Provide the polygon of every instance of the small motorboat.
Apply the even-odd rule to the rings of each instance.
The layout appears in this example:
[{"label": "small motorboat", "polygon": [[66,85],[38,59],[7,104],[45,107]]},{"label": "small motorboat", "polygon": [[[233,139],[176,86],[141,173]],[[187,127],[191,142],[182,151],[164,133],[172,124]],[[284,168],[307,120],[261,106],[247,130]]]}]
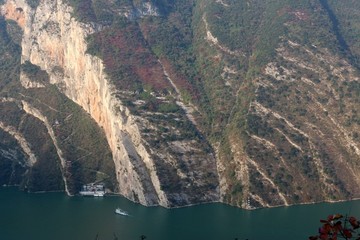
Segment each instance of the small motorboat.
[{"label": "small motorboat", "polygon": [[115,213],[121,215],[125,216],[129,216],[129,214],[125,211],[119,208],[116,208]]}]

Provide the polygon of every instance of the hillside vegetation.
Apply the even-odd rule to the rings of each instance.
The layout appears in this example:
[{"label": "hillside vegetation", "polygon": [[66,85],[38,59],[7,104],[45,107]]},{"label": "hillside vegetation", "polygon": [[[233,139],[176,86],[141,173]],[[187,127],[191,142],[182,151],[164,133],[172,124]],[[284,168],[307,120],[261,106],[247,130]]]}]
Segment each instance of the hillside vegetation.
[{"label": "hillside vegetation", "polygon": [[[116,89],[116,96],[139,121],[138,125],[142,140],[153,159],[161,190],[166,192],[174,205],[183,205],[189,202],[176,195],[182,191],[192,197],[191,203],[202,198],[207,189],[218,189],[223,202],[246,208],[263,207],[325,201],[335,201],[360,197],[360,111],[359,107],[360,97],[360,45],[358,38],[360,31],[360,3],[353,0],[264,0],[243,1],[235,0],[153,0],[149,1],[137,0],[66,0],[73,9],[73,17],[83,23],[89,23],[97,30],[87,37],[87,53],[102,59],[108,79]],[[0,95],[28,102],[43,113],[51,123],[58,121],[56,136],[70,162],[70,188],[76,190],[84,182],[94,181],[106,174],[110,187],[115,180],[111,155],[102,131],[78,106],[64,96],[46,77],[46,73],[27,62],[20,64],[19,30],[13,22],[1,19]],[[51,186],[62,188],[60,179],[64,171],[61,167],[42,123],[18,110],[15,103],[2,103],[10,111],[14,111],[9,120],[2,116],[1,121],[13,126],[26,135],[26,124],[33,124],[45,134],[38,148],[54,154],[47,167],[56,177]],[[12,157],[3,154],[3,164],[16,173],[16,177],[10,177],[9,171],[0,174],[2,182],[19,183],[26,168],[20,164],[12,164]],[[20,69],[31,79],[35,79],[46,87],[36,90],[25,89],[19,85]],[[17,143],[3,131],[5,138],[0,144],[0,149],[9,149]],[[17,158],[24,159],[24,153],[17,147],[12,148]],[[30,5],[36,9],[37,0]]]},{"label": "hillside vegetation", "polygon": [[[185,0],[172,3],[152,2],[161,10],[159,16],[147,16],[122,20],[108,29],[90,38],[89,52],[107,60],[106,51],[109,47],[119,46],[119,51],[111,56],[123,58],[113,62],[121,65],[106,64],[112,80],[124,83],[141,91],[150,85],[153,92],[171,89],[159,75],[156,81],[149,82],[149,71],[144,79],[134,77],[132,67],[143,67],[152,70],[157,58],[172,75],[175,83],[181,90],[181,96],[199,107],[195,115],[198,123],[197,127],[210,141],[219,158],[221,186],[224,201],[243,206],[248,198],[253,206],[279,205],[291,203],[341,199],[351,197],[359,193],[357,187],[342,170],[356,168],[359,158],[358,132],[359,127],[357,103],[359,99],[358,86],[358,49],[356,37],[358,30],[357,3],[353,1],[288,1],[284,0],[264,1],[194,1]],[[131,38],[131,44],[125,44],[121,37],[114,38],[115,29]],[[148,49],[136,57],[140,45]],[[100,46],[103,42],[105,49],[94,51],[93,46]],[[135,8],[140,4],[135,1],[126,3]],[[127,46],[123,56],[120,44]],[[100,18],[95,14],[93,21],[98,22]],[[131,62],[140,57],[144,62]],[[106,31],[111,31],[113,35],[107,37]],[[356,180],[356,169],[353,175]]]}]

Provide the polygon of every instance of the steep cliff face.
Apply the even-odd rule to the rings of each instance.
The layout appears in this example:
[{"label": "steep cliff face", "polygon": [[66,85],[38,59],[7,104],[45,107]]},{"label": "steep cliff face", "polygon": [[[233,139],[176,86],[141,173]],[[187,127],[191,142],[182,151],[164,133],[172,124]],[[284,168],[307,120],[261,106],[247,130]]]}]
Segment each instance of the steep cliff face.
[{"label": "steep cliff face", "polygon": [[[10,185],[15,184],[28,191],[45,191],[64,190],[71,194],[77,193],[82,184],[97,181],[105,181],[109,189],[114,190],[115,173],[110,151],[101,131],[88,115],[49,83],[49,76],[45,71],[25,60],[20,67],[22,37],[26,25],[17,25],[15,21],[25,24],[27,6],[17,7],[14,2],[8,2],[0,9],[6,18],[10,15],[11,21],[5,22],[3,18],[0,19],[1,27],[0,39],[1,43],[1,89],[1,134],[2,168],[0,184]],[[21,12],[16,16],[12,11]]]},{"label": "steep cliff face", "polygon": [[[61,1],[43,1],[34,9],[30,7],[23,1],[8,1],[3,7],[4,16],[18,21],[24,29],[22,44],[22,62],[28,61],[40,67],[49,74],[50,83],[54,84],[71,99],[84,108],[103,129],[112,152],[118,184],[118,190],[122,195],[146,205],[161,205],[166,206],[183,205],[206,201],[214,201],[218,200],[216,187],[208,188],[208,184],[216,186],[215,158],[202,149],[206,144],[196,142],[196,139],[189,139],[170,141],[166,143],[172,148],[172,153],[154,149],[146,140],[143,131],[150,128],[158,129],[146,119],[131,114],[128,108],[123,105],[118,95],[129,93],[116,88],[110,82],[105,74],[102,60],[86,53],[87,47],[86,37],[91,34],[102,29],[94,24],[89,24],[78,22],[72,16],[72,8]],[[139,11],[135,16],[146,15],[156,15],[151,6],[142,6],[149,9]],[[29,87],[29,81],[23,73],[20,78],[23,85]],[[21,21],[13,16],[12,11],[20,11],[16,9],[21,9]],[[183,164],[187,171],[183,173],[178,164]],[[170,190],[174,184],[181,187],[175,191]],[[165,81],[168,81],[163,71],[161,77]],[[65,163],[63,159],[60,164],[65,168]],[[158,62],[158,69],[162,70],[162,66]],[[37,115],[44,123],[48,126],[45,120]],[[168,118],[178,118],[175,114]],[[171,185],[168,189],[164,189],[167,184]],[[213,176],[203,177],[208,173]],[[166,173],[169,171],[177,171],[174,173]],[[190,120],[178,120],[174,119],[181,122]],[[41,87],[41,85],[34,85],[34,87]],[[164,127],[169,124],[164,122]],[[66,184],[66,176],[63,180]],[[170,174],[175,174],[172,178]],[[163,172],[159,171],[161,167]]]},{"label": "steep cliff face", "polygon": [[[359,82],[358,45],[355,40],[359,19],[351,7],[359,8],[346,0],[341,8],[336,1],[227,1],[159,0],[155,1],[129,0],[120,2],[100,0],[95,1],[79,0],[36,1],[8,0],[1,6],[1,15],[8,20],[0,36],[2,41],[21,45],[21,56],[13,62],[13,80],[1,81],[0,87],[4,110],[14,114],[15,122],[9,117],[0,117],[0,132],[8,140],[0,142],[0,150],[7,168],[15,173],[12,179],[8,171],[0,176],[8,182],[21,182],[21,174],[25,174],[27,179],[34,179],[29,170],[44,166],[43,154],[51,150],[57,166],[51,165],[58,179],[51,185],[64,189],[70,194],[76,193],[82,183],[107,179],[109,187],[130,199],[146,205],[180,206],[204,202],[221,201],[246,208],[275,206],[309,202],[344,200],[359,197],[360,172],[359,115]],[[40,151],[23,127],[20,115],[34,122],[44,136],[48,150]],[[9,62],[10,54],[4,49],[0,61]],[[18,62],[21,57],[21,68],[16,68]],[[79,106],[89,114],[84,114]]]},{"label": "steep cliff face", "polygon": [[[167,205],[167,201],[159,187],[143,185],[142,177],[146,182],[151,182],[143,164],[138,164],[141,166],[134,167],[130,159],[131,154],[137,159],[139,154],[144,159],[149,158],[141,145],[139,132],[133,118],[126,109],[121,106],[120,102],[111,96],[116,92],[108,82],[103,72],[103,66],[101,60],[86,54],[87,45],[85,39],[87,35],[95,31],[91,25],[83,24],[74,20],[71,15],[71,8],[60,1],[55,2],[49,1],[39,5],[37,9],[38,14],[29,12],[27,15],[28,31],[25,30],[22,46],[23,50],[23,60],[28,60],[46,70],[50,76],[50,82],[58,85],[67,96],[85,109],[104,130],[115,161],[116,171],[121,193],[130,198],[135,200],[135,194],[141,203],[151,205],[158,203],[158,195],[162,204]],[[62,69],[59,77],[57,69]],[[132,149],[131,153],[126,149]]]}]

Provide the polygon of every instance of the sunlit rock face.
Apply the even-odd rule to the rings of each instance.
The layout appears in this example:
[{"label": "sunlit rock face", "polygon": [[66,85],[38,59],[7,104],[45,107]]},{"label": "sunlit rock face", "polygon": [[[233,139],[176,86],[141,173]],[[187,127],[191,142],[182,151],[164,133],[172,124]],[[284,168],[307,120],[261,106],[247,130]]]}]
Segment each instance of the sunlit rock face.
[{"label": "sunlit rock face", "polygon": [[[173,153],[154,151],[142,136],[141,129],[152,127],[150,123],[131,113],[115,95],[122,89],[116,89],[110,82],[104,71],[102,60],[86,53],[87,47],[86,37],[102,28],[94,24],[87,24],[76,21],[72,13],[72,8],[62,1],[43,1],[34,9],[27,5],[25,1],[8,1],[2,7],[2,12],[5,17],[16,21],[23,28],[22,51],[22,62],[28,61],[49,73],[50,83],[55,85],[69,98],[85,109],[104,131],[113,156],[119,193],[130,199],[145,205],[161,205],[167,207],[205,202],[218,201],[218,193],[215,187],[209,190],[203,187],[207,184],[208,179],[203,179],[206,173],[210,172],[213,176],[210,181],[212,185],[217,186],[217,175],[214,155],[205,152],[200,148],[202,143],[198,143],[191,139],[169,142],[169,145],[173,146]],[[159,173],[156,158],[170,169],[174,169],[176,182],[170,183],[181,187],[174,192],[168,192],[162,188],[163,183],[169,181],[169,177]],[[158,15],[156,8],[148,3],[144,3],[132,12],[132,17],[139,17],[147,15]],[[22,74],[21,81],[24,88],[42,88],[42,85]],[[188,172],[183,172],[177,168],[179,163],[191,166]],[[179,159],[177,152],[181,152],[182,157]],[[202,188],[201,193],[198,188]]]},{"label": "sunlit rock face", "polygon": [[[111,152],[114,190],[127,198],[145,205],[158,205],[169,207],[220,201],[248,209],[305,203],[360,198],[360,155],[359,66],[357,62],[359,49],[356,39],[358,15],[350,6],[357,10],[360,4],[344,1],[341,8],[336,1],[248,1],[167,0],[147,1],[140,0],[116,2],[99,0],[90,4],[84,0],[35,1],[7,0],[1,7],[1,13],[8,21],[9,33],[15,23],[22,29],[21,50],[22,67],[19,75],[18,94],[0,92],[4,100],[11,96],[18,111],[36,121],[52,145],[53,152],[59,162],[59,177],[70,195],[80,186],[73,183],[77,176],[74,172],[67,174],[71,157],[69,144],[62,144],[75,132],[69,130],[69,135],[63,136],[54,122],[66,123],[71,114],[61,114],[59,102],[45,93],[51,90],[76,103],[95,123],[101,133],[92,138],[104,136]],[[1,117],[1,131],[7,134],[29,160],[22,162],[25,168],[40,165],[41,159],[22,130],[23,121],[18,119],[18,126],[11,126],[11,119]],[[1,151],[11,160],[15,157],[6,145]],[[83,149],[78,139],[71,144],[78,149]],[[97,152],[96,156],[100,165],[102,156]]]}]

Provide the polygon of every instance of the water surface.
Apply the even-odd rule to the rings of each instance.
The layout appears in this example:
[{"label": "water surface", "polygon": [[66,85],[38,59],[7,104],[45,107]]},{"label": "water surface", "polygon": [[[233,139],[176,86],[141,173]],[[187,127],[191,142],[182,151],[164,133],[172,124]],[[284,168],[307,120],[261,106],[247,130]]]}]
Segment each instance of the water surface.
[{"label": "water surface", "polygon": [[[62,193],[52,193],[30,194],[19,191],[14,188],[0,188],[0,240],[7,240],[95,240],[114,240],[114,234],[121,240],[139,240],[141,235],[145,235],[147,240],[233,240],[237,238],[241,240],[278,239],[307,240],[308,236],[316,234],[320,224],[319,220],[335,213],[350,214],[360,217],[360,201],[355,201],[329,204],[327,203],[286,207],[248,211],[221,204],[208,204],[176,209],[165,209],[161,207],[153,207],[149,208],[133,203],[122,197],[87,198],[81,197],[69,197]],[[121,216],[114,213],[117,206],[130,213],[130,217]]]}]

